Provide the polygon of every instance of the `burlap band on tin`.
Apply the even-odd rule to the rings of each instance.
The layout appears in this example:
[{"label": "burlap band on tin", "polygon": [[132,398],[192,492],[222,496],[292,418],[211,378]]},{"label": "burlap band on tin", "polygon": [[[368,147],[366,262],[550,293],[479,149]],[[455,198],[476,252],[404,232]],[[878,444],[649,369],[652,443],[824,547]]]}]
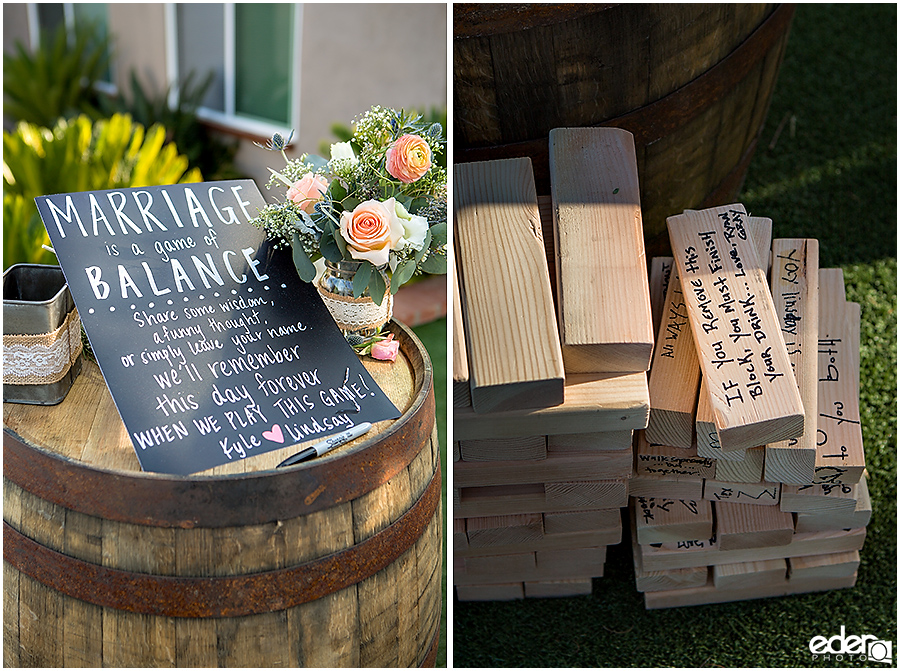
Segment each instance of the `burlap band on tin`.
[{"label": "burlap band on tin", "polygon": [[33,335],[3,335],[3,384],[28,385],[52,384],[59,381],[67,374],[71,366],[82,351],[81,324],[77,309],[72,309],[60,327],[49,333]]},{"label": "burlap band on tin", "polygon": [[374,303],[370,297],[364,297],[356,298],[330,293],[319,288],[319,292],[326,306],[340,329],[347,331],[360,331],[365,329],[380,328],[391,319],[393,296],[387,292],[380,306]]}]

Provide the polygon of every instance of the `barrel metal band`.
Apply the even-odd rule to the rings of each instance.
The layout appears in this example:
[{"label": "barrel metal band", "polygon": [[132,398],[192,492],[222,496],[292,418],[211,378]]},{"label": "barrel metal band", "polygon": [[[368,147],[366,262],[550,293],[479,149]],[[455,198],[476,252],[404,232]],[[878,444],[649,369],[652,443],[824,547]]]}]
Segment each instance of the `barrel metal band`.
[{"label": "barrel metal band", "polygon": [[136,613],[168,617],[207,618],[237,617],[282,610],[318,599],[364,580],[391,564],[417,542],[433,519],[441,500],[441,471],[439,466],[426,489],[416,502],[395,522],[366,540],[339,552],[294,567],[252,574],[224,577],[193,577],[161,576],[120,570],[79,560],[46,547],[21,533],[4,521],[4,559],[25,575],[62,594],[96,605]]}]

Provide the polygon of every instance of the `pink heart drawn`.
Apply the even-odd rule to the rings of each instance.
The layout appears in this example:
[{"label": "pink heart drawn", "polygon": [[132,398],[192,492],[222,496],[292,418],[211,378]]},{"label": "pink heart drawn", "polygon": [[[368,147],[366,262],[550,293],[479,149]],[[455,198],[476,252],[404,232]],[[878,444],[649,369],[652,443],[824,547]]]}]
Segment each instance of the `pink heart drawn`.
[{"label": "pink heart drawn", "polygon": [[280,425],[275,424],[270,431],[264,431],[262,434],[263,437],[268,440],[273,442],[282,443],[284,442],[284,437]]}]

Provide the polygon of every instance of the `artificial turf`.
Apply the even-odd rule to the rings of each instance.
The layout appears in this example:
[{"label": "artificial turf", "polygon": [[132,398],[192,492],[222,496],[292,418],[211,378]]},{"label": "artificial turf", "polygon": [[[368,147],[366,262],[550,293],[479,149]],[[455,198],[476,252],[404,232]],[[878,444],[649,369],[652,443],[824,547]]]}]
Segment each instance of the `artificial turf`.
[{"label": "artificial turf", "polygon": [[861,304],[861,418],[873,511],[854,589],[716,605],[647,611],[635,586],[627,526],[622,544],[609,548],[604,578],[595,580],[592,596],[501,602],[453,602],[452,667],[729,667],[886,666],[850,658],[814,659],[807,647],[812,636],[836,636],[844,625],[847,636],[869,634],[893,642],[896,663],[897,634],[896,442],[896,258],[897,254],[896,69],[897,6],[893,4],[801,5],[797,7],[786,53],[768,116],[740,198],[751,214],[773,218],[773,237],[814,237],[820,241],[820,267],[841,267],[844,272],[847,299]]}]

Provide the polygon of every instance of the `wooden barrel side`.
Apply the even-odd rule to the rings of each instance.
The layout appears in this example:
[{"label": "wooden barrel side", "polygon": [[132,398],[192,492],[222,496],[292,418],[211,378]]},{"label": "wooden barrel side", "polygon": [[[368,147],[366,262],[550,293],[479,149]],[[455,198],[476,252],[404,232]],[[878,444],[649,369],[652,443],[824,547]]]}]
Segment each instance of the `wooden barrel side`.
[{"label": "wooden barrel side", "polygon": [[[370,453],[392,462],[390,478],[346,500],[334,500],[327,508],[306,504],[309,490],[295,490],[292,495],[258,486],[263,474],[196,479],[197,488],[257,485],[253,495],[264,498],[271,490],[295,507],[292,514],[262,520],[254,513],[243,524],[195,526],[181,524],[177,515],[164,525],[139,523],[142,516],[128,513],[123,520],[69,508],[23,488],[8,478],[4,482],[4,654],[8,666],[47,666],[412,666],[434,664],[442,602],[442,528],[440,455],[434,419],[430,364],[424,354],[422,399],[410,407],[431,426],[414,447],[395,445],[384,453],[368,441],[341,458]],[[173,480],[155,476],[115,474],[122,479],[164,483]],[[355,462],[357,469],[367,469],[371,456]],[[268,472],[272,478],[291,474]],[[224,505],[240,503],[232,497]]]},{"label": "wooden barrel side", "polygon": [[4,476],[24,489],[66,508],[102,518],[165,527],[223,527],[264,523],[322,509],[353,499],[387,481],[408,464],[431,433],[434,423],[433,367],[417,339],[407,327],[394,322],[392,328],[413,370],[416,391],[409,408],[385,431],[362,442],[349,451],[343,450],[291,468],[217,477],[183,477],[127,472],[95,467],[81,460],[68,458],[18,435],[9,426],[4,429]]},{"label": "wooden barrel side", "polygon": [[649,256],[668,252],[664,218],[685,209],[733,200],[740,188],[761,131],[787,39],[795,5],[606,5],[587,15],[560,15],[568,21],[507,33],[481,34],[468,24],[466,33],[454,40],[455,161],[464,162],[528,156],[532,159],[538,194],[549,194],[548,134],[553,127],[610,126],[626,129],[635,135],[646,245]]}]

